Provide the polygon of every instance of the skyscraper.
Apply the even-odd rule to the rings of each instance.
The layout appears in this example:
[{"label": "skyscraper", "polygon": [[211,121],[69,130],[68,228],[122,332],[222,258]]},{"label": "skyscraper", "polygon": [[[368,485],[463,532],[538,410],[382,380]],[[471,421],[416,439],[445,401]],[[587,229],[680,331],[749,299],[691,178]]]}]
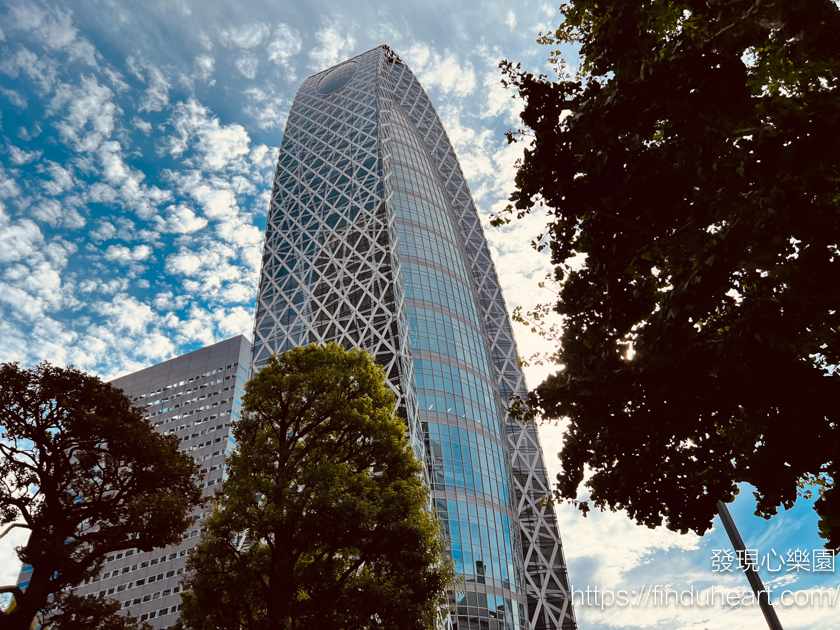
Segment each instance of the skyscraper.
[{"label": "skyscraper", "polygon": [[[178,435],[182,443],[181,450],[190,453],[201,465],[201,486],[206,497],[212,495],[223,476],[224,455],[234,446],[229,436],[231,423],[237,419],[248,373],[251,345],[248,339],[241,335],[115,379],[111,384],[121,389],[140,408],[145,409],[145,415],[159,432]],[[200,519],[185,535],[180,544],[148,552],[131,549],[108,555],[99,574],[75,589],[78,595],[98,594],[121,602],[122,608],[156,628],[169,628],[177,619],[181,600],[180,585],[188,551],[198,542],[204,512],[210,508],[204,507],[194,513]],[[18,583],[24,588],[29,584],[25,566]]]},{"label": "skyscraper", "polygon": [[429,99],[411,71],[393,51],[383,45],[304,80],[296,96],[283,137],[269,213],[255,324],[252,368],[259,369],[271,354],[299,345],[332,341],[370,349],[387,373],[417,455],[424,459],[434,507],[445,526],[456,568],[465,579],[465,594],[457,599],[452,623],[459,629],[574,628],[563,553],[552,508],[541,504],[549,488],[536,430],[506,419],[505,407],[510,393],[526,393],[511,327],[479,217],[453,149]]}]

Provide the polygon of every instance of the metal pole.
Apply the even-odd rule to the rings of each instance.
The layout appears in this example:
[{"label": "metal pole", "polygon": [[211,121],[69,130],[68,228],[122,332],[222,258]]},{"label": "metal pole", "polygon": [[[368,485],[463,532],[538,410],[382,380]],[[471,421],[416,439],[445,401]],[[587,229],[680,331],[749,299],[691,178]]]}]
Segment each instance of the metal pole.
[{"label": "metal pole", "polygon": [[747,562],[746,548],[727,506],[722,501],[718,501],[717,505],[720,518],[732,544],[744,559],[744,571],[761,608],[770,630],[783,630],[778,618],[756,568],[752,564]]}]

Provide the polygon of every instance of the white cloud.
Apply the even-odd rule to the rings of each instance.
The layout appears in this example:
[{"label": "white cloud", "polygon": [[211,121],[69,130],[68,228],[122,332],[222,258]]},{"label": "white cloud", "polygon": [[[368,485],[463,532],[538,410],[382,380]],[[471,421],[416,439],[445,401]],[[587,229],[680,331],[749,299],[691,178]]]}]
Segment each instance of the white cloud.
[{"label": "white cloud", "polygon": [[115,226],[111,223],[107,221],[101,221],[97,228],[89,233],[90,238],[95,242],[99,242],[112,239],[115,235],[117,231]]},{"label": "white cloud", "polygon": [[[112,141],[104,144],[99,152],[99,160],[102,167],[102,174],[106,182],[115,185],[119,185],[126,181],[131,175],[129,166],[125,162],[122,153],[122,148],[120,143],[116,141]],[[135,175],[138,182],[145,178],[144,173],[138,172]]]},{"label": "white cloud", "polygon": [[37,86],[42,94],[48,93],[55,83],[58,70],[56,62],[48,57],[40,58],[26,47],[19,45],[17,50],[12,54],[7,54],[0,64],[0,71],[12,78],[17,78],[23,71]]},{"label": "white cloud", "polygon": [[9,13],[15,27],[21,30],[32,32],[37,40],[46,47],[53,50],[61,50],[67,52],[70,60],[80,60],[90,66],[97,66],[97,53],[91,44],[84,37],[79,37],[78,31],[72,24],[71,13],[51,6],[46,12],[32,3],[23,3],[12,6]]},{"label": "white cloud", "polygon": [[136,128],[146,135],[150,134],[152,130],[152,126],[150,122],[141,119],[135,116],[130,123]]},{"label": "white cloud", "polygon": [[[78,307],[78,301],[73,295],[73,287],[62,283],[61,270],[68,265],[69,256],[77,251],[77,246],[60,238],[46,241],[31,221],[25,219],[10,225],[4,215],[0,220],[0,256],[6,264],[1,267],[0,288],[0,303],[5,305],[5,319],[26,322],[31,326],[37,326],[49,311],[57,311],[64,307],[73,308]],[[13,349],[15,355],[25,349]],[[6,345],[5,340],[0,339],[0,344]],[[27,334],[26,339],[31,343],[31,337]],[[1,242],[7,237],[10,243]]]},{"label": "white cloud", "polygon": [[221,29],[219,33],[220,43],[226,47],[236,47],[246,49],[257,47],[270,33],[269,27],[265,23],[253,22],[252,23],[235,26],[225,29]]},{"label": "white cloud", "polygon": [[149,86],[140,103],[140,111],[160,111],[168,105],[170,84],[160,69],[150,65],[148,66],[149,80]]},{"label": "white cloud", "polygon": [[95,279],[86,279],[78,283],[77,289],[79,293],[89,293],[93,292],[97,289],[98,283]]},{"label": "white cloud", "polygon": [[134,297],[122,293],[116,295],[112,302],[98,302],[92,305],[93,309],[105,317],[115,331],[124,331],[134,335],[144,333],[155,318],[155,315],[149,305],[140,302]]},{"label": "white cloud", "polygon": [[159,361],[168,359],[174,356],[176,349],[175,345],[168,336],[160,333],[153,333],[142,338],[139,349],[141,355],[153,360]]},{"label": "white cloud", "polygon": [[28,141],[32,140],[38,137],[42,133],[42,128],[39,122],[34,122],[30,130],[22,126],[18,128],[17,132],[17,136],[21,139]]},{"label": "white cloud", "polygon": [[12,105],[20,109],[26,109],[28,106],[28,101],[21,93],[15,90],[3,88],[0,91]]},{"label": "white cloud", "polygon": [[75,180],[71,171],[63,167],[60,164],[47,160],[45,170],[50,174],[51,180],[42,180],[40,183],[49,195],[55,196],[72,189],[75,185]]},{"label": "white cloud", "polygon": [[243,108],[243,112],[252,118],[261,129],[275,129],[282,130],[285,126],[291,103],[283,95],[279,94],[269,85],[249,87],[244,93],[248,98],[248,104]]},{"label": "white cloud", "polygon": [[76,150],[82,152],[95,151],[103,141],[111,136],[115,125],[115,118],[118,108],[112,101],[113,93],[107,86],[100,85],[94,77],[82,76],[80,86],[76,87],[63,83],[59,85],[50,104],[50,110],[54,113],[69,103],[67,115],[55,125],[64,141],[73,145]]},{"label": "white cloud", "polygon": [[63,204],[57,200],[53,199],[39,199],[29,210],[30,217],[49,224],[54,227],[58,227],[62,225],[70,229],[76,229],[84,227],[85,223],[84,219],[75,208]]},{"label": "white cloud", "polygon": [[238,306],[227,312],[221,310],[216,312],[216,317],[220,333],[226,337],[242,334],[250,339],[253,328],[253,313],[248,309]]},{"label": "white cloud", "polygon": [[180,275],[193,276],[202,269],[202,260],[200,256],[192,252],[181,252],[167,257],[166,264],[166,272]]},{"label": "white cloud", "polygon": [[448,50],[441,54],[424,44],[414,44],[409,49],[404,58],[413,70],[421,84],[428,91],[436,88],[446,95],[451,94],[458,97],[465,97],[473,92],[476,86],[475,70],[469,61],[459,60],[453,53]]},{"label": "white cloud", "polygon": [[520,126],[521,122],[519,116],[524,107],[524,101],[519,98],[512,98],[514,92],[502,85],[499,67],[499,62],[504,56],[500,49],[492,49],[484,52],[483,57],[487,65],[487,69],[484,75],[483,83],[485,94],[482,103],[481,118],[496,118],[500,116],[505,116],[504,122],[510,127]]},{"label": "white cloud", "polygon": [[294,29],[285,24],[281,23],[276,27],[274,37],[268,46],[268,59],[286,70],[286,77],[288,81],[292,82],[296,80],[296,74],[292,61],[293,57],[300,53],[302,46],[302,41],[298,32]]},{"label": "white cloud", "polygon": [[118,93],[124,92],[130,89],[128,84],[123,79],[123,75],[117,71],[110,67],[103,67],[101,70],[108,78]]},{"label": "white cloud", "polygon": [[34,254],[43,242],[43,235],[36,223],[28,219],[22,219],[12,222],[0,203],[0,262],[7,263],[22,260]]},{"label": "white cloud", "polygon": [[206,227],[208,223],[207,219],[201,217],[197,217],[193,210],[188,207],[181,205],[168,206],[166,210],[167,217],[165,219],[159,216],[155,217],[158,230],[163,233],[171,233],[186,234],[195,232]]},{"label": "white cloud", "polygon": [[118,202],[135,211],[141,218],[148,219],[153,215],[157,206],[172,199],[172,194],[155,186],[150,186],[142,183],[146,174],[126,164],[120,143],[116,141],[103,142],[96,155],[102,170],[102,177],[111,187],[99,181],[87,190],[87,198],[100,202]]},{"label": "white cloud", "polygon": [[36,160],[42,155],[42,151],[38,150],[29,152],[23,150],[13,145],[8,145],[9,152],[11,161],[13,164],[18,166],[26,164]]},{"label": "white cloud", "polygon": [[256,78],[259,65],[259,60],[254,54],[249,51],[244,51],[236,60],[234,63],[235,66],[242,76],[252,80]]},{"label": "white cloud", "polygon": [[119,195],[117,190],[111,186],[102,182],[96,182],[89,186],[85,196],[89,202],[108,204],[117,202]]},{"label": "white cloud", "polygon": [[505,21],[506,25],[511,29],[515,28],[516,22],[516,17],[513,10],[509,9],[506,14]]},{"label": "white cloud", "polygon": [[[12,198],[20,196],[21,192],[19,187],[15,180],[6,174],[5,170],[0,164],[0,199],[8,198]],[[0,210],[1,212],[4,206],[0,205]]]},{"label": "white cloud", "polygon": [[208,35],[205,32],[201,31],[197,34],[197,38],[199,42],[205,49],[209,51],[213,49],[213,45],[212,41]]},{"label": "white cloud", "polygon": [[179,135],[167,137],[168,152],[175,157],[181,156],[194,140],[194,147],[200,157],[200,165],[206,170],[223,170],[234,160],[245,155],[249,152],[250,138],[244,127],[238,124],[222,125],[218,117],[212,116],[209,109],[200,104],[196,99],[190,98],[186,103],[180,102],[175,105],[173,115],[170,122]]},{"label": "white cloud", "polygon": [[262,166],[272,166],[277,155],[277,151],[271,149],[265,144],[254,146],[249,157],[254,164]]},{"label": "white cloud", "polygon": [[252,300],[256,292],[256,271],[250,263],[242,266],[236,247],[208,238],[204,238],[197,243],[198,247],[190,250],[184,249],[167,257],[165,269],[168,273],[184,277],[180,284],[188,294],[200,294],[202,298],[210,302],[236,304]]},{"label": "white cloud", "polygon": [[143,244],[134,247],[133,249],[120,245],[113,245],[109,246],[104,255],[105,260],[122,264],[129,264],[148,260],[152,253],[152,249],[149,245]]},{"label": "white cloud", "polygon": [[190,297],[183,295],[175,296],[172,291],[164,291],[156,295],[152,303],[154,307],[160,311],[169,311],[180,310],[190,303]]},{"label": "white cloud", "polygon": [[330,67],[352,56],[356,43],[354,38],[348,33],[342,33],[339,22],[333,22],[319,29],[315,35],[317,46],[309,52],[310,61],[309,66],[316,71]]},{"label": "white cloud", "polygon": [[125,292],[128,288],[130,283],[128,278],[116,278],[109,281],[100,283],[95,287],[98,293],[105,295],[115,295],[120,292]]},{"label": "white cloud", "polygon": [[177,252],[166,257],[165,268],[168,273],[185,277],[180,285],[187,294],[201,295],[205,300],[218,303],[235,304],[252,300],[255,295],[261,258],[262,231],[252,223],[252,214],[242,212],[237,202],[237,191],[247,194],[254,194],[253,184],[243,177],[224,178],[206,177],[196,170],[187,174],[170,172],[169,176],[177,186],[180,192],[194,199],[205,217],[212,222],[213,232],[205,231],[196,237],[178,239],[180,246]]},{"label": "white cloud", "polygon": [[495,164],[488,157],[496,150],[497,146],[507,147],[508,146],[493,129],[476,127],[462,120],[466,115],[462,106],[444,106],[438,110],[443,125],[457,153],[460,165],[465,175],[472,185],[474,194],[480,195],[475,186],[476,181],[485,178],[495,178],[497,171]]},{"label": "white cloud", "polygon": [[145,59],[129,56],[126,61],[126,66],[130,73],[148,86],[140,100],[139,111],[160,111],[169,104],[169,91],[171,84],[161,69]]},{"label": "white cloud", "polygon": [[209,55],[203,54],[195,57],[194,61],[194,65],[196,69],[196,76],[201,79],[208,81],[215,71],[215,61],[213,57]]}]

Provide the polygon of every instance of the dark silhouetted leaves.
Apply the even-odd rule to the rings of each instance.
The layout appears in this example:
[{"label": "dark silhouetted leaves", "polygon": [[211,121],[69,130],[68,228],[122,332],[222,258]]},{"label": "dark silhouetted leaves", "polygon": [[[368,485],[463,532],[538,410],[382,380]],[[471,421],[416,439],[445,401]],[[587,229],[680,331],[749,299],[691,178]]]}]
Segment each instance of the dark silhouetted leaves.
[{"label": "dark silhouetted leaves", "polygon": [[718,499],[731,500],[739,481],[757,487],[758,514],[767,517],[795,502],[801,481],[818,478],[820,529],[829,547],[840,547],[840,502],[838,478],[840,375],[831,368],[840,362],[840,97],[840,9],[831,0],[626,2],[622,0],[578,0],[561,8],[564,24],[543,43],[580,42],[582,62],[578,72],[564,73],[553,82],[504,63],[505,79],[526,103],[521,118],[534,136],[511,134],[511,141],[528,141],[511,207],[494,221],[501,224],[543,202],[552,211],[548,243],[557,266],[577,254],[586,261],[579,270],[557,269],[560,294],[554,310],[564,316],[560,350],[553,359],[564,368],[535,389],[529,402],[543,417],[572,419],[563,450],[559,496],[575,500],[587,466],[594,472],[587,484],[594,506],[622,509],[641,524],[704,532],[710,525]]}]

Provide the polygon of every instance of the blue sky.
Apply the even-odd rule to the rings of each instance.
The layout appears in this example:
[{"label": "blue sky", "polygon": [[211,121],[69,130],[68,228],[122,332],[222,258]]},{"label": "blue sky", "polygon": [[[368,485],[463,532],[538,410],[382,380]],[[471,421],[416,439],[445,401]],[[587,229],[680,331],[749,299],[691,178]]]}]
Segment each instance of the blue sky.
[{"label": "blue sky", "polygon": [[[516,124],[520,104],[501,88],[497,64],[505,57],[546,72],[546,51],[535,44],[537,33],[553,28],[558,18],[555,6],[531,0],[513,3],[349,2],[128,2],[89,0],[82,2],[5,2],[0,9],[0,246],[0,361],[70,363],[109,379],[239,333],[250,334],[270,184],[288,108],[300,81],[310,74],[385,42],[413,68],[437,106],[483,214],[502,208],[513,186],[513,166],[521,147],[507,145],[502,133]],[[732,548],[719,526],[702,538],[637,527],[623,514],[595,514],[585,519],[567,505],[557,509],[573,586],[632,591],[647,587],[744,589],[742,576],[712,572],[712,549]],[[581,628],[765,628],[757,607],[665,607],[649,606],[576,607]],[[549,270],[547,258],[528,247],[545,220],[535,215],[505,229],[488,232],[510,308],[550,298],[535,287]],[[820,548],[814,512],[806,502],[768,522],[753,517],[749,488],[732,507],[748,546],[764,553]],[[783,607],[778,614],[786,628],[840,628],[835,607]],[[764,578],[794,592],[838,587],[837,573],[763,573]],[[556,473],[562,426],[541,428],[550,474]],[[0,582],[7,583],[17,571],[10,544],[22,542],[16,532],[0,545]],[[539,340],[517,329],[523,355],[539,348]],[[527,374],[532,385],[545,376],[545,368],[534,367]],[[798,436],[791,448],[807,448],[807,437]]]}]

